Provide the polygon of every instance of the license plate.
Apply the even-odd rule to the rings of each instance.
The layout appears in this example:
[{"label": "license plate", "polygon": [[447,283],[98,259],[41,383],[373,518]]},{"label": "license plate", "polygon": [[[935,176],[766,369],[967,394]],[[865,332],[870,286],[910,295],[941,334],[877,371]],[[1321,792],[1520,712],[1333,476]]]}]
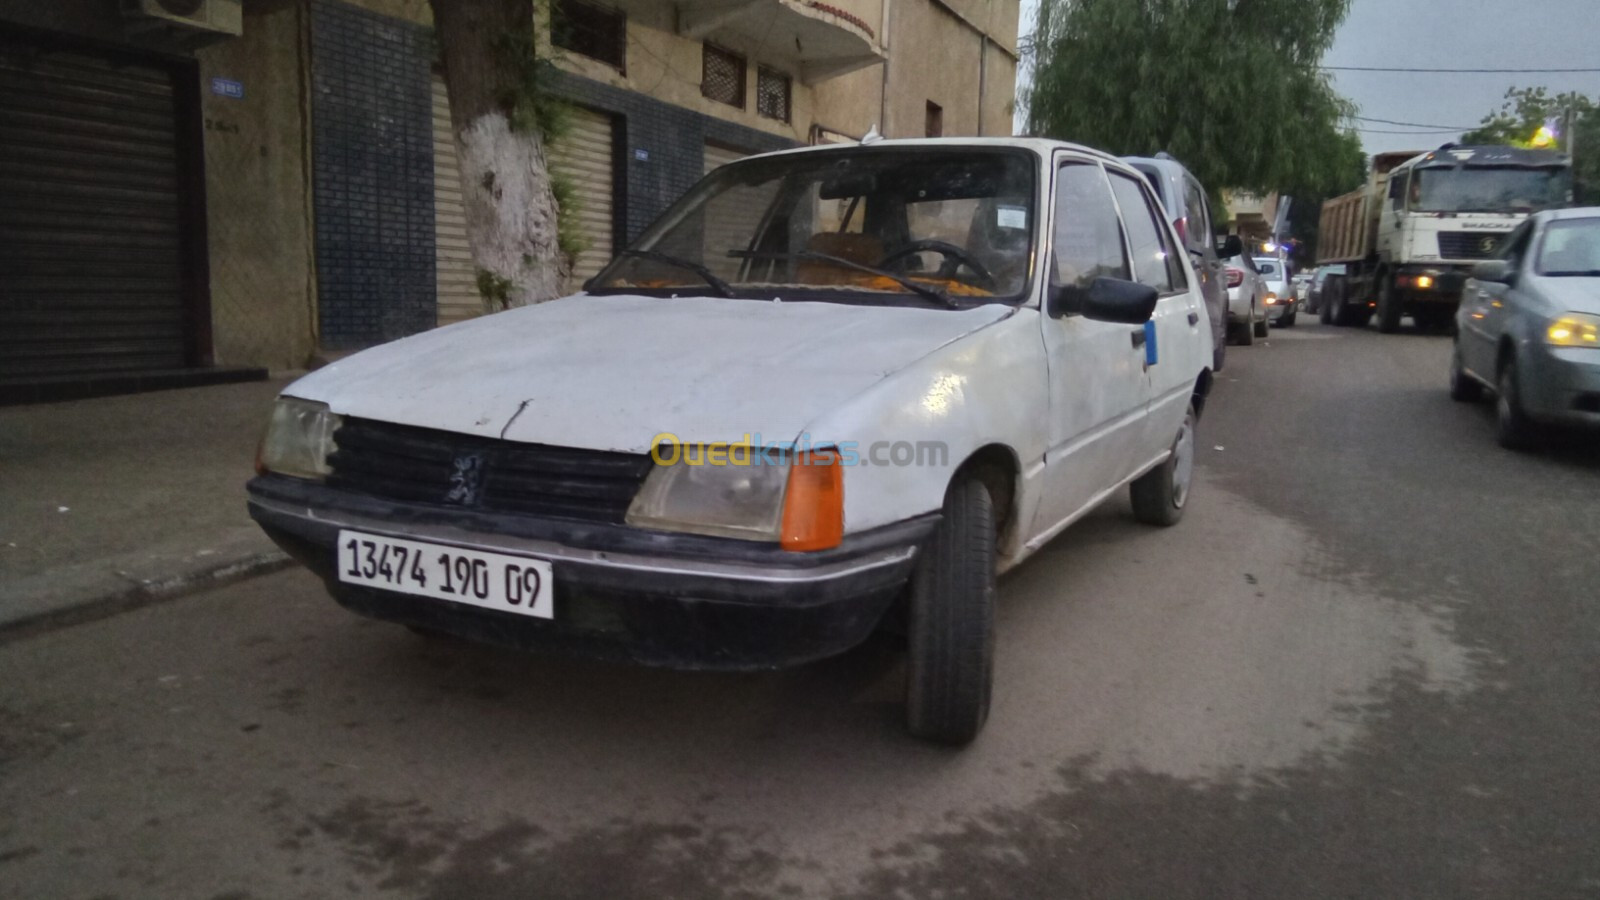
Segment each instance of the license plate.
[{"label": "license plate", "polygon": [[553,568],[548,561],[513,555],[472,550],[344,530],[339,531],[338,565],[339,579],[344,583],[445,600],[544,619],[553,618]]}]

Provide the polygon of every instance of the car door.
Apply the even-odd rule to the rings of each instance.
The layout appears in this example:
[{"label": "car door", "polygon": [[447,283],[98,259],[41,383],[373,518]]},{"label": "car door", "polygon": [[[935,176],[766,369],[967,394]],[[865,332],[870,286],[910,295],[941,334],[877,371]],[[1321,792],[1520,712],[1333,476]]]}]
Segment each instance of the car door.
[{"label": "car door", "polygon": [[[1112,491],[1132,472],[1141,443],[1150,390],[1143,346],[1133,335],[1144,335],[1141,327],[1088,320],[1081,315],[1039,316],[1046,355],[1050,397],[1043,493],[1032,531],[1035,545],[1047,539]],[[1098,276],[1131,280],[1126,245],[1108,177],[1099,161],[1058,153],[1052,195],[1048,270],[1051,284],[1086,287]]]},{"label": "car door", "polygon": [[1227,303],[1225,265],[1216,251],[1215,230],[1206,192],[1192,176],[1184,175],[1184,188],[1189,216],[1189,252],[1196,257],[1196,269],[1201,281],[1200,289],[1212,323],[1214,342],[1220,344],[1226,339],[1226,311]]},{"label": "car door", "polygon": [[[1463,366],[1468,371],[1491,382],[1496,378],[1498,345],[1512,311],[1514,288],[1502,283],[1473,280],[1463,299],[1466,314],[1458,317]],[[1535,225],[1534,220],[1527,220],[1509,235],[1493,257],[1507,262],[1513,271],[1518,271],[1530,245]]]},{"label": "car door", "polygon": [[1196,285],[1192,290],[1186,256],[1176,245],[1176,238],[1143,181],[1111,168],[1107,171],[1123,223],[1134,280],[1156,290],[1160,298],[1152,318],[1154,344],[1146,347],[1146,374],[1151,391],[1144,429],[1134,453],[1136,465],[1148,462],[1166,450],[1182,422],[1193,387],[1193,379],[1209,359],[1208,322]]}]

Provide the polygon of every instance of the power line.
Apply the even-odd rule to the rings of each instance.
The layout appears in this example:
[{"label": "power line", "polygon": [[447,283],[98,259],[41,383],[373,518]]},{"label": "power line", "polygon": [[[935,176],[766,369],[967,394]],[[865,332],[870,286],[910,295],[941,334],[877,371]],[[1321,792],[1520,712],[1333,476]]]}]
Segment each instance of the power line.
[{"label": "power line", "polygon": [[1600,73],[1600,68],[1587,67],[1582,68],[1422,68],[1344,66],[1319,66],[1325,71],[1408,73],[1473,74],[1561,74]]},{"label": "power line", "polygon": [[1453,129],[1436,131],[1385,130],[1381,129],[1357,128],[1356,131],[1366,134],[1411,135],[1424,137],[1433,135],[1448,134],[1458,134],[1463,130]]},{"label": "power line", "polygon": [[1360,116],[1351,117],[1360,121],[1389,125],[1427,129],[1434,129],[1440,131],[1469,131],[1481,126],[1471,126],[1461,127],[1391,120]]}]

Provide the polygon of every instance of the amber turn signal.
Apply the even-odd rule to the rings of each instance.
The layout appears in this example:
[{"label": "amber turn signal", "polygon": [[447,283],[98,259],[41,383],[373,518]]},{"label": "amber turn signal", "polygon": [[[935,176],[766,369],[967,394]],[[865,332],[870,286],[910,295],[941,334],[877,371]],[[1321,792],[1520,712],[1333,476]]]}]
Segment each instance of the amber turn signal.
[{"label": "amber turn signal", "polygon": [[799,452],[791,467],[785,495],[780,534],[781,547],[791,551],[811,551],[827,549],[838,546],[843,538],[843,469],[838,452],[831,450]]}]

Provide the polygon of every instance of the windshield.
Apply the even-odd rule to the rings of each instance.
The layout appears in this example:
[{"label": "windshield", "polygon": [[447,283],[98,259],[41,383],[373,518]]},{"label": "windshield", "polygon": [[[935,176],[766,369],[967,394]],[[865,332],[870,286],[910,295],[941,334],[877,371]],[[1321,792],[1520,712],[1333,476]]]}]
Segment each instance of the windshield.
[{"label": "windshield", "polygon": [[635,244],[596,277],[590,290],[660,290],[704,292],[757,297],[774,297],[774,288],[800,289],[813,297],[952,298],[1021,298],[1033,259],[1035,157],[1026,151],[964,148],[854,149],[755,158],[716,170],[656,221]]},{"label": "windshield", "polygon": [[1562,167],[1538,168],[1516,168],[1473,167],[1469,168],[1421,168],[1415,172],[1410,183],[1409,209],[1428,212],[1530,212],[1561,205],[1568,200],[1570,185],[1569,169]]},{"label": "windshield", "polygon": [[1561,220],[1550,223],[1544,234],[1537,269],[1541,276],[1600,277],[1600,217]]}]

